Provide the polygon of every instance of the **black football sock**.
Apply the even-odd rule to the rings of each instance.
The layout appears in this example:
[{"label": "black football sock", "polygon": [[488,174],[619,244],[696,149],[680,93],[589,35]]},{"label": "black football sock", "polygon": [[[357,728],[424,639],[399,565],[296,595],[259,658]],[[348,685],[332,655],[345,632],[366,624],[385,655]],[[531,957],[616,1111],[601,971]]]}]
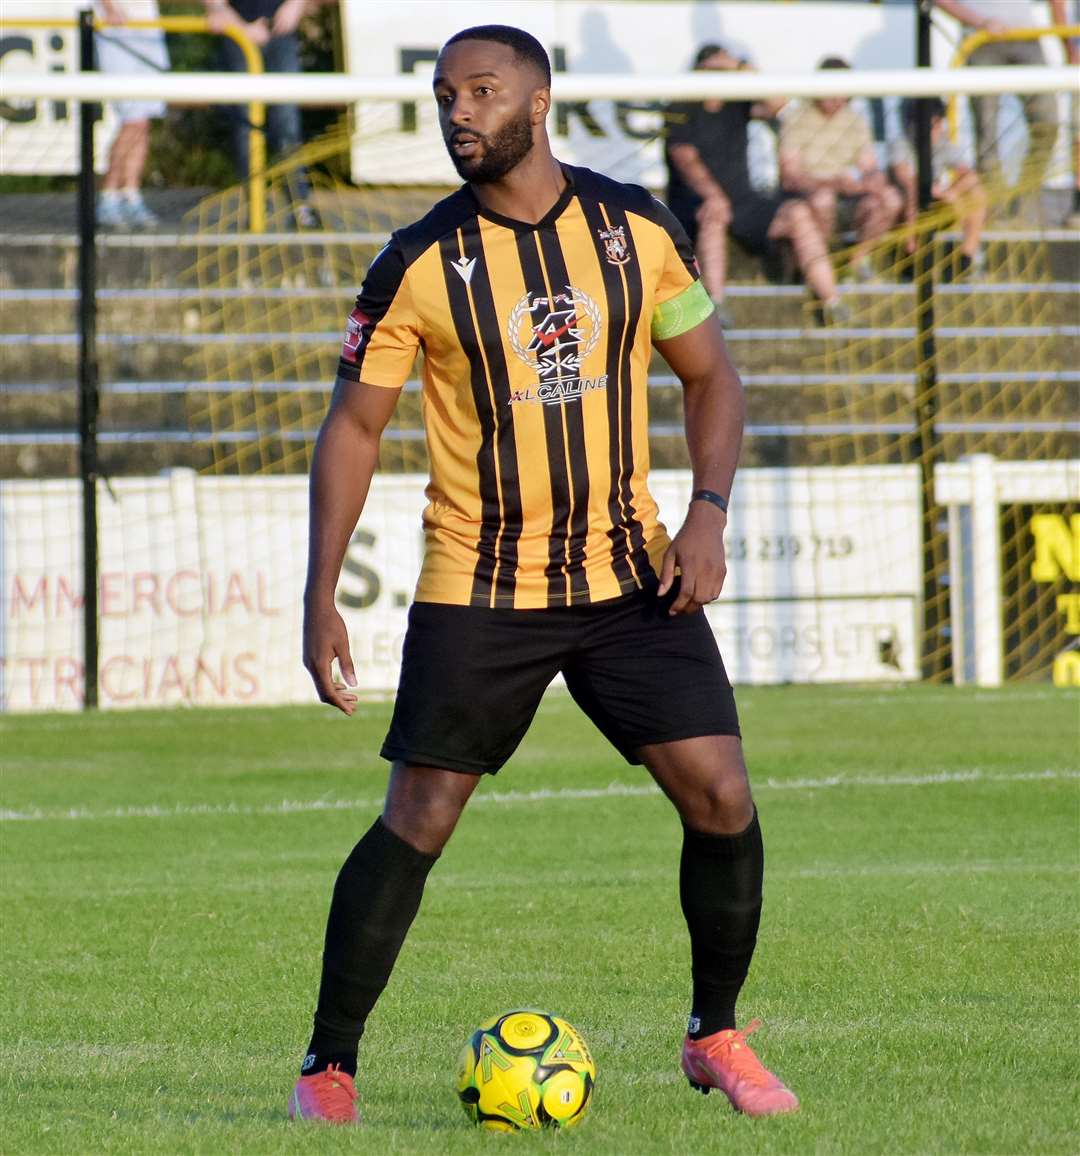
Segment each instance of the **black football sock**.
[{"label": "black football sock", "polygon": [[387,983],[402,944],[418,910],[428,873],[438,857],[420,852],[392,832],[379,818],[355,847],[341,869],[335,885],[327,924],[321,983],[311,1042],[301,1070],[306,1076],[338,1063],[343,1070],[355,1075],[357,1047],[368,1016]]},{"label": "black football sock", "polygon": [[746,830],[734,835],[707,834],[685,827],[680,869],[680,897],[691,940],[693,995],[689,1034],[694,1040],[736,1026],[735,1007],[737,996],[745,980],[754,950],[761,913],[764,855],[757,811]]}]

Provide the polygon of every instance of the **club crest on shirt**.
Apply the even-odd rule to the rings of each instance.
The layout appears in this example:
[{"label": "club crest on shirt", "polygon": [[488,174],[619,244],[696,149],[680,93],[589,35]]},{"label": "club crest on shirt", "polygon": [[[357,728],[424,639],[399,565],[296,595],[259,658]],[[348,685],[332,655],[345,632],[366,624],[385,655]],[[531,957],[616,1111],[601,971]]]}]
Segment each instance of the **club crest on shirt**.
[{"label": "club crest on shirt", "polygon": [[581,378],[581,365],[598,345],[603,325],[599,308],[586,292],[568,284],[563,291],[551,294],[526,292],[511,312],[507,327],[508,340],[518,358],[538,375],[536,386],[511,391],[511,402],[540,401],[546,404],[560,403],[593,389],[606,388],[606,375],[595,379]]},{"label": "club crest on shirt", "polygon": [[605,258],[609,264],[620,266],[627,264],[631,258],[631,253],[626,239],[624,226],[613,226],[608,229],[598,229],[597,233],[604,246]]},{"label": "club crest on shirt", "polygon": [[371,318],[365,314],[358,308],[353,308],[347,320],[346,329],[341,354],[343,360],[355,364],[364,339],[364,327],[371,324]]}]

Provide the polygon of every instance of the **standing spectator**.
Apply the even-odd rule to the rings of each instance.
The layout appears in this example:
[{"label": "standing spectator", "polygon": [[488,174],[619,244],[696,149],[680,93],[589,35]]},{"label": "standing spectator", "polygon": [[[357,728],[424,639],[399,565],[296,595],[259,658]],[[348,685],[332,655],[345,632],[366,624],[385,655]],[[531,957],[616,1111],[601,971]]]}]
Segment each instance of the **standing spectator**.
[{"label": "standing spectator", "polygon": [[[999,35],[1013,28],[1026,28],[1038,25],[1033,0],[935,0],[938,6],[968,29]],[[1056,97],[1049,93],[1020,95],[1028,127],[1029,143],[1020,171],[1020,184],[1031,185],[1041,181],[1051,157],[1058,126]],[[997,149],[999,97],[994,95],[972,97],[976,143],[976,168],[987,179],[1000,180],[1000,162]],[[985,43],[976,49],[967,60],[969,66],[1001,66],[1046,65],[1046,57],[1037,39]],[[1057,24],[1067,24],[1066,0],[1050,0],[1052,20]]]},{"label": "standing spectator", "polygon": [[[783,102],[711,101],[673,105],[669,110],[665,155],[669,174],[668,204],[694,243],[706,289],[718,306],[724,325],[729,323],[721,307],[726,287],[728,233],[752,254],[763,255],[783,240],[790,240],[797,263],[827,318],[835,314],[839,303],[835,278],[825,239],[805,199],[764,194],[751,185],[748,160],[748,135],[751,118],[773,119]],[[748,65],[718,44],[707,44],[698,51],[694,68],[701,70],[739,70]]]},{"label": "standing spectator", "polygon": [[[981,239],[987,217],[987,196],[978,175],[966,162],[959,148],[948,140],[945,103],[939,98],[933,98],[931,106],[931,129],[933,182],[931,191],[934,198],[954,207],[962,233],[959,269],[961,277],[972,271],[980,272],[982,267]],[[893,142],[890,152],[890,169],[905,195],[905,220],[912,223],[916,220],[918,206],[917,167],[913,141],[915,101],[906,101],[904,107],[905,135]],[[916,239],[912,235],[907,242],[907,250],[913,253]]]},{"label": "standing spectator", "polygon": [[[219,32],[230,26],[239,27],[261,49],[265,71],[273,73],[297,73],[301,71],[297,30],[304,15],[328,0],[204,0],[211,29]],[[301,116],[299,106],[272,104],[267,107],[266,128],[269,156],[292,152],[302,144]],[[250,173],[249,139],[250,129],[245,106],[233,105],[229,107],[234,160],[239,176],[246,180]],[[310,184],[306,170],[301,168],[296,171],[294,189],[298,202],[294,209],[296,223],[303,228],[319,227],[318,216],[308,202]],[[247,67],[243,52],[232,39],[225,37],[221,41],[222,61],[225,71],[246,72]]]},{"label": "standing spectator", "polygon": [[[856,280],[868,280],[872,274],[869,255],[872,245],[900,218],[904,199],[878,166],[870,129],[865,117],[843,97],[831,97],[802,104],[783,118],[780,139],[780,169],[782,190],[807,197],[825,237],[830,238],[839,224],[843,232],[853,227],[857,237],[850,261]],[[838,57],[827,57],[818,67],[825,70],[850,68],[847,62]]]},{"label": "standing spectator", "polygon": [[[105,228],[153,228],[158,222],[157,217],[144,202],[141,189],[150,144],[150,120],[162,118],[167,110],[163,101],[119,101],[113,106],[121,125],[110,149],[108,169],[102,181],[97,214],[98,223]],[[159,17],[157,0],[95,0],[95,17],[110,26],[107,31],[98,31],[95,40],[98,70],[112,74],[143,74],[169,71],[170,64],[163,31],[156,29],[124,29],[125,22],[156,21]]]}]

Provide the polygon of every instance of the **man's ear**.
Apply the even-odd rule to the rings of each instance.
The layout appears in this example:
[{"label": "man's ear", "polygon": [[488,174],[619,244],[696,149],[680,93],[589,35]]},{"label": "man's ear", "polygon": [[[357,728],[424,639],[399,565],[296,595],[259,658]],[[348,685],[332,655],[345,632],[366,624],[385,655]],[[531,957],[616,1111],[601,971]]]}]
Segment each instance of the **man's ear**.
[{"label": "man's ear", "polygon": [[545,119],[550,109],[551,103],[551,95],[549,87],[544,87],[534,91],[532,98],[532,119],[534,123],[540,123]]}]

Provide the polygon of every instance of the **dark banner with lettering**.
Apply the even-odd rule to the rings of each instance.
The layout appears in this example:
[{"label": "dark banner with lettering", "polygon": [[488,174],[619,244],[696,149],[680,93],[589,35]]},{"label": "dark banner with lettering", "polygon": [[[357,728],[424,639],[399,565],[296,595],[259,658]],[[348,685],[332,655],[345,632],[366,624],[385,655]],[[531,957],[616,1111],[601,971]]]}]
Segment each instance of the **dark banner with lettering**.
[{"label": "dark banner with lettering", "polygon": [[1080,686],[1080,503],[1013,504],[1001,506],[1003,650],[1005,679],[1048,680],[1059,686]]}]

